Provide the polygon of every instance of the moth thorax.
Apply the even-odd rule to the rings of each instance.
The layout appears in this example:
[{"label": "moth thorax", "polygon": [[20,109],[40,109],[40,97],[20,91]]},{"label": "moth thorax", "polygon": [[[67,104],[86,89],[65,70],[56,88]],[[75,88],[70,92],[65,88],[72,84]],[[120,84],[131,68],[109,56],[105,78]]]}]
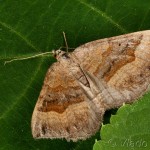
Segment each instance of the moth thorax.
[{"label": "moth thorax", "polygon": [[67,58],[68,57],[67,53],[59,49],[58,50],[54,50],[53,49],[52,54],[57,60],[62,57]]}]

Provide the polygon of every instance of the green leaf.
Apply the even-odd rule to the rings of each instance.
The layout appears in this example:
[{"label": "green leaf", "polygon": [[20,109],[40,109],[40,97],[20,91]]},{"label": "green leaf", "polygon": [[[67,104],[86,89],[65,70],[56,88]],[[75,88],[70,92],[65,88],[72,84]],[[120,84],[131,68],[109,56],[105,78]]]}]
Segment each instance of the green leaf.
[{"label": "green leaf", "polygon": [[36,55],[42,52],[48,52],[53,49],[57,49],[61,46],[64,46],[64,42],[62,32],[64,31],[66,34],[69,47],[76,47],[87,42],[98,39],[141,30],[150,29],[149,18],[150,11],[149,13],[150,0],[139,0],[135,1],[127,0],[126,1],[120,0],[106,0],[108,1],[100,0],[43,0],[0,0],[0,92],[0,150],[25,150],[29,149],[36,150],[60,149],[64,150],[71,149],[91,149],[96,137],[99,138],[98,134],[86,141],[80,141],[76,143],[72,142],[68,143],[64,140],[35,140],[32,138],[30,125],[32,113],[40,91],[42,86],[43,80],[46,72],[49,67],[55,60],[50,56],[42,55],[44,56],[20,61],[14,61],[5,65],[4,64],[5,60],[10,60],[14,58],[22,58]]},{"label": "green leaf", "polygon": [[101,140],[95,143],[93,150],[125,150],[129,149],[134,150],[149,150],[150,148],[150,119],[149,115],[150,109],[150,103],[149,99],[150,97],[150,93],[145,95],[142,99],[131,105],[125,105],[120,108],[115,116],[112,116],[109,124],[102,126],[101,131]]}]

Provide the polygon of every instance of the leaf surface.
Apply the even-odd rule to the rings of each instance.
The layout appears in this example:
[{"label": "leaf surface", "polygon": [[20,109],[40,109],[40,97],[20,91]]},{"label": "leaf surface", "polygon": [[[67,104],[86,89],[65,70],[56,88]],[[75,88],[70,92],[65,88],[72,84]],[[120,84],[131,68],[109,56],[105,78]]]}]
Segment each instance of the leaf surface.
[{"label": "leaf surface", "polygon": [[68,45],[73,48],[90,41],[103,38],[122,34],[147,29],[150,27],[149,20],[149,11],[150,1],[146,0],[128,1],[119,0],[109,1],[99,0],[31,0],[5,0],[7,1],[0,0],[0,92],[0,150],[24,150],[29,149],[34,150],[63,149],[61,150],[74,149],[92,149],[96,137],[99,138],[98,134],[87,141],[80,141],[76,143],[68,143],[64,140],[33,140],[31,133],[31,118],[34,107],[41,89],[45,74],[50,65],[56,60],[49,55],[44,55],[41,57],[19,61],[14,61],[5,65],[4,62],[15,58],[22,58],[36,55],[42,52],[48,52],[53,49],[57,49],[62,46],[64,46],[64,42],[62,34],[63,30],[66,33]]},{"label": "leaf surface", "polygon": [[150,99],[150,93],[145,95],[142,99],[131,105],[126,105],[121,107],[117,112],[117,114],[111,117],[110,124],[104,125],[101,129],[101,140],[95,143],[93,150],[127,150],[125,149],[134,150],[149,150],[150,148],[150,129],[149,124],[150,126],[150,119],[149,115],[150,109],[150,102],[149,97]]}]

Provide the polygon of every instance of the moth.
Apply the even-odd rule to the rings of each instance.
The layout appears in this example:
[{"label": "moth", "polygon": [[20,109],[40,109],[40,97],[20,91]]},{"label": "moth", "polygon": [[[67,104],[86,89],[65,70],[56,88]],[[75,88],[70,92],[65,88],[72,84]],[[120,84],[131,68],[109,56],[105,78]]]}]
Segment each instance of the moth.
[{"label": "moth", "polygon": [[103,120],[103,116],[106,110],[119,107],[123,105],[123,103],[132,103],[140,97],[147,91],[150,89],[150,30],[147,30],[118,36],[109,38],[102,39],[90,42],[76,48],[73,52],[67,53],[61,50],[54,51],[53,53],[57,60],[57,62],[50,66],[45,77],[44,83],[34,110],[32,117],[32,136],[37,139],[42,138],[48,138],[53,139],[57,138],[61,139],[64,138],[69,141],[85,140],[97,132],[100,127]]}]

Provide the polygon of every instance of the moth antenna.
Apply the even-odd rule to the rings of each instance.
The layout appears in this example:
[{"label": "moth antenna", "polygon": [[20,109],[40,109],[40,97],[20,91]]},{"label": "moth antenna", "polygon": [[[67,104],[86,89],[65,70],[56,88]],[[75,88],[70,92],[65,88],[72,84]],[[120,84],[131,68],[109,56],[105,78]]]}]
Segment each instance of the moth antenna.
[{"label": "moth antenna", "polygon": [[66,38],[66,35],[64,31],[63,30],[63,35],[66,47],[66,50],[68,54],[68,46]]},{"label": "moth antenna", "polygon": [[32,56],[26,57],[15,58],[4,62],[4,66],[5,65],[14,61],[23,60],[30,59],[42,56],[48,54],[54,54],[51,52],[43,52],[45,53],[40,53]]}]

